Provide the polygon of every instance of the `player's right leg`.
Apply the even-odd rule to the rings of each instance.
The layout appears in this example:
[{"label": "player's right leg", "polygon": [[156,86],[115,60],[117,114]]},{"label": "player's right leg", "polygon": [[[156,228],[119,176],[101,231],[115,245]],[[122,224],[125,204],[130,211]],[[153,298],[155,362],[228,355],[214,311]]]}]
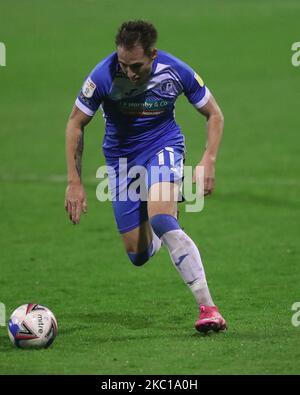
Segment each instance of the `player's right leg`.
[{"label": "player's right leg", "polygon": [[[130,260],[135,266],[141,266],[149,260],[161,246],[162,242],[154,233],[148,221],[147,204],[147,200],[137,199],[131,199],[130,190],[133,180],[128,174],[129,170],[135,165],[143,165],[143,159],[136,158],[135,160],[127,163],[127,161],[123,162],[113,159],[107,159],[109,182],[110,190],[112,198],[112,203],[115,220],[117,227],[123,241],[125,249]],[[144,183],[144,178],[141,178],[141,183]]]}]

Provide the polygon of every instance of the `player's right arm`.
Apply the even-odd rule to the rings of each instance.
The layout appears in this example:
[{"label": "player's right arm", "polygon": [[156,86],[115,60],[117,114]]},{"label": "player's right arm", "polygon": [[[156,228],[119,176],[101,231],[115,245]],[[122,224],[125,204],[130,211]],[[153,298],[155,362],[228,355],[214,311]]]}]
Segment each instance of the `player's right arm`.
[{"label": "player's right arm", "polygon": [[82,212],[86,213],[87,207],[87,200],[85,191],[82,182],[81,174],[82,158],[84,143],[84,128],[90,121],[93,117],[83,113],[75,104],[74,106],[67,123],[66,134],[66,149],[67,169],[68,183],[65,196],[65,208],[73,224],[78,224]]},{"label": "player's right arm", "polygon": [[111,87],[113,76],[111,71],[116,69],[117,57],[115,51],[96,66],[85,80],[74,106],[68,121],[66,132],[66,150],[68,174],[68,184],[65,197],[65,208],[71,220],[74,224],[78,224],[82,212],[86,212],[87,206],[86,194],[82,183],[81,172],[81,167],[83,150],[84,128],[91,120],[109,91]]}]

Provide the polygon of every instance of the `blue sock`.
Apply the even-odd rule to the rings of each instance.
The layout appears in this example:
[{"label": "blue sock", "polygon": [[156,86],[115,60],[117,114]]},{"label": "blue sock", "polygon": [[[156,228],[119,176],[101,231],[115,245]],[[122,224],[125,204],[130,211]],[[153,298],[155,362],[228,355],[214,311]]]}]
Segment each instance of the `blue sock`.
[{"label": "blue sock", "polygon": [[143,252],[139,253],[127,253],[129,258],[134,265],[137,266],[141,266],[148,261],[153,254],[153,242],[151,242],[151,243],[147,249]]},{"label": "blue sock", "polygon": [[157,214],[150,219],[150,221],[152,228],[156,235],[160,238],[167,232],[174,230],[176,230],[181,229],[176,218],[171,215],[165,214]]}]

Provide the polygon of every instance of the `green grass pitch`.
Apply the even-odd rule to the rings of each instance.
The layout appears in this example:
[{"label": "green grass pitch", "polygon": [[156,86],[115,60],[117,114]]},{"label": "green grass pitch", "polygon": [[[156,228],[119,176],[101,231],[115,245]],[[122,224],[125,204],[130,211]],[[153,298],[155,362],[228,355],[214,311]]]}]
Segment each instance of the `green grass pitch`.
[{"label": "green grass pitch", "polygon": [[[300,68],[291,65],[292,43],[300,40],[299,31],[300,6],[298,1],[199,1],[193,0],[139,1],[96,0],[17,1],[1,3],[0,22],[0,41],[6,44],[6,67],[0,67],[0,199],[1,215],[0,238],[0,301],[6,305],[7,317],[19,305],[32,301],[48,305],[58,318],[59,334],[51,349],[38,351],[17,350],[10,344],[6,327],[0,327],[0,374],[300,374],[300,327],[293,326],[291,305],[300,300],[299,279],[299,192],[299,136]],[[214,195],[206,199],[204,210],[199,213],[186,213],[181,206],[181,224],[199,246],[213,298],[228,322],[229,329],[226,333],[202,337],[192,328],[197,317],[197,307],[192,296],[173,267],[165,249],[142,268],[135,268],[128,260],[115,227],[111,204],[96,201],[96,169],[105,162],[101,152],[103,125],[100,113],[86,129],[84,161],[84,179],[89,201],[88,213],[76,228],[68,221],[63,206],[65,183],[64,132],[68,115],[84,78],[97,62],[114,50],[114,35],[122,21],[144,17],[156,24],[159,32],[158,47],[178,56],[195,68],[215,95],[225,115],[225,130],[217,164],[217,181]],[[202,155],[205,139],[205,123],[183,96],[177,102],[176,115],[186,137],[187,165],[195,165]]]}]

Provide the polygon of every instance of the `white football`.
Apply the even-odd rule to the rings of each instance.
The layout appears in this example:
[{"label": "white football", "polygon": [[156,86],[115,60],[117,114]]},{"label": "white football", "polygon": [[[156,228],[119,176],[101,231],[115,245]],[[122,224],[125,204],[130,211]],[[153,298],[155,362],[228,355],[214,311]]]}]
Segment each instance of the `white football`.
[{"label": "white football", "polygon": [[11,316],[8,325],[8,331],[10,339],[14,345],[20,348],[47,348],[52,344],[57,334],[57,322],[53,313],[45,306],[37,304],[24,304],[16,309]]}]

